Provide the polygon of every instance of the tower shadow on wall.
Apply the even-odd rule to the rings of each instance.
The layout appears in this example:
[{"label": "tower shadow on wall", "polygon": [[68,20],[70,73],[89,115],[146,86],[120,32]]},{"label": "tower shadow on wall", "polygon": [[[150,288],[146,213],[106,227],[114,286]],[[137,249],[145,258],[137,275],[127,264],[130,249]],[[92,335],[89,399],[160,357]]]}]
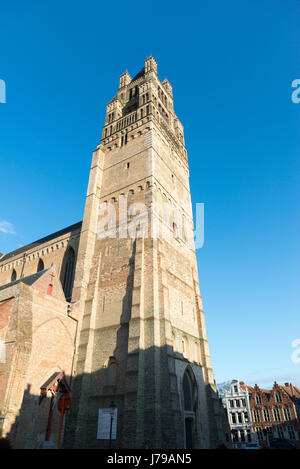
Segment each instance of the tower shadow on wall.
[{"label": "tower shadow on wall", "polygon": [[[116,393],[117,391],[117,387],[120,382],[125,383],[125,377],[128,366],[129,327],[129,325],[131,319],[133,292],[135,266],[136,246],[136,240],[133,241],[132,248],[132,252],[129,261],[129,273],[126,282],[126,291],[122,301],[122,311],[120,319],[120,326],[117,331],[116,338],[116,345],[114,349],[114,356],[116,359],[116,377],[113,391],[111,396],[113,400],[118,400],[119,402],[121,413],[119,411],[118,428],[124,428],[124,416],[123,412],[124,404],[124,399],[117,399]],[[109,388],[106,389],[109,393]]]},{"label": "tower shadow on wall", "polygon": [[131,319],[132,302],[133,292],[134,277],[135,265],[136,245],[136,241],[134,241],[132,247],[132,252],[131,256],[129,260],[129,274],[126,281],[126,292],[123,298],[122,303],[122,311],[120,319],[120,326],[117,332],[116,339],[116,346],[114,350],[114,355],[118,360],[123,356],[124,343],[127,351],[128,349],[129,327],[129,323]]},{"label": "tower shadow on wall", "polygon": [[[41,449],[44,447],[45,437],[49,422],[49,413],[51,400],[49,396],[40,401],[40,395],[31,393],[31,386],[29,383],[24,392],[21,406],[15,421],[6,437],[11,444],[11,449]],[[164,441],[164,435],[161,445],[157,446],[152,444],[155,438],[154,432],[145,434],[145,438],[152,449],[159,448],[179,449],[185,447],[184,440],[184,422],[182,417],[180,426],[177,425],[176,431],[182,434],[181,445],[171,446],[170,442]],[[96,415],[92,428],[89,432],[90,443],[84,445],[85,449],[94,448],[108,448],[108,440],[96,440],[98,415]],[[51,424],[50,439],[53,449],[57,445],[59,428],[59,414],[56,407],[54,417]],[[171,394],[166,395],[166,405],[161,417],[163,422],[165,420],[171,407],[170,402],[172,398]],[[165,348],[152,347],[144,352],[151,354],[161,352],[168,352]],[[122,441],[118,437],[117,441],[113,441],[112,448],[124,448]],[[200,429],[194,426],[193,431],[193,436],[195,443],[199,435]],[[216,392],[207,384],[206,389],[207,393]],[[181,356],[182,361],[188,366],[192,363]],[[276,431],[276,426],[281,426],[281,423],[272,422],[272,426]],[[227,447],[231,448],[231,442],[227,440]],[[137,448],[133,444],[126,446],[130,448]],[[291,420],[288,424],[293,425],[296,420]],[[62,435],[62,447],[64,447],[64,435]],[[92,374],[97,375],[102,372],[100,370]],[[212,448],[215,448],[217,440],[213,443]],[[141,350],[135,350],[134,353],[139,353]],[[119,437],[120,436],[120,429],[118,429]],[[197,411],[197,406],[193,409]],[[0,433],[0,438],[4,435]],[[181,408],[178,412],[181,413]]]},{"label": "tower shadow on wall", "polygon": [[[120,324],[116,332],[113,353],[107,360],[106,365],[102,364],[101,368],[89,375],[86,373],[74,376],[72,380],[72,389],[76,395],[81,395],[81,389],[84,382],[85,389],[88,386],[88,402],[86,404],[87,413],[89,416],[89,422],[78,420],[76,415],[79,410],[78,399],[73,400],[71,413],[66,420],[66,428],[70,430],[70,434],[66,438],[66,447],[73,447],[76,429],[80,425],[84,425],[86,429],[85,433],[78,440],[79,447],[94,448],[108,448],[108,442],[104,440],[95,440],[95,434],[97,433],[98,417],[98,409],[108,407],[113,400],[118,406],[118,428],[122,428],[123,424],[123,398],[120,396],[125,392],[121,383],[124,383],[127,366],[128,343],[129,333],[129,324],[131,316],[135,263],[136,247],[135,239],[132,244],[131,255],[129,259],[129,272],[126,279],[125,294],[122,300],[122,309],[120,319]],[[112,446],[121,447],[121,442],[120,437],[117,442],[113,442]],[[96,394],[93,390],[97,389]]]},{"label": "tower shadow on wall", "polygon": [[[79,445],[75,439],[75,429],[81,426],[81,422],[74,418],[73,422],[68,421],[71,416],[67,415],[66,435],[63,448],[102,449],[109,449],[109,439],[97,439],[98,421],[98,409],[108,408],[112,400],[118,409],[117,424],[117,438],[111,442],[112,449],[140,449],[145,442],[152,449],[171,449],[214,448],[221,438],[209,438],[203,429],[205,428],[204,419],[209,419],[210,432],[214,432],[215,411],[214,407],[207,409],[207,402],[214,391],[211,386],[199,383],[197,385],[203,386],[202,391],[198,387],[196,393],[197,399],[191,399],[191,408],[185,405],[184,391],[182,384],[182,377],[177,377],[175,373],[170,373],[170,366],[169,361],[173,359],[175,354],[172,346],[166,345],[161,347],[153,346],[146,349],[135,348],[127,356],[127,369],[119,370],[116,385],[105,384],[105,369],[101,368],[90,375],[91,383],[97,383],[97,389],[93,388],[88,396],[85,417],[87,425],[81,435]],[[182,375],[188,369],[192,369],[196,363],[189,361],[181,354],[176,351],[176,358],[182,368]],[[77,375],[73,382],[81,382],[83,375]],[[135,363],[144,365],[137,371]],[[125,377],[125,384],[121,383],[123,373]],[[118,353],[123,353],[120,348]],[[219,400],[216,394],[215,399]]]},{"label": "tower shadow on wall", "polygon": [[[183,368],[196,363],[188,361],[179,351],[174,354],[173,346],[167,344],[161,347],[152,346],[142,350],[139,346],[139,335],[135,337],[129,337],[129,326],[132,311],[136,250],[136,242],[133,241],[129,265],[129,270],[126,280],[125,294],[122,300],[122,308],[119,326],[115,329],[113,354],[108,359],[105,365],[99,361],[99,368],[90,374],[86,373],[77,375],[73,379],[73,404],[71,412],[67,417],[65,448],[96,448],[101,449],[108,448],[110,441],[97,439],[98,415],[99,409],[108,408],[113,400],[118,409],[117,432],[117,439],[112,441],[112,448],[140,448],[143,443],[147,441],[152,448],[182,448],[186,447],[185,438],[185,418],[182,396],[178,391],[178,384],[176,374],[174,357],[179,360]],[[199,425],[193,424],[190,428],[190,439],[194,439],[199,448],[200,435],[201,431]],[[195,415],[198,411],[197,403],[191,411]],[[94,347],[101,347],[101,342],[95,342]],[[150,334],[152,325],[148,321]],[[170,370],[170,360],[174,369]],[[81,397],[81,410],[78,404]],[[207,395],[211,393],[210,386]],[[134,328],[134,323],[130,325]]]},{"label": "tower shadow on wall", "polygon": [[[131,318],[133,290],[135,266],[136,244],[135,239],[132,246],[131,256],[129,259],[129,272],[126,281],[126,287],[125,294],[122,300],[122,310],[120,318],[120,325],[117,330],[113,354],[110,358],[106,368],[99,370],[100,378],[102,385],[103,397],[107,403],[107,407],[113,402],[118,405],[118,434],[121,435],[120,429],[124,427],[124,417],[123,413],[124,399],[120,397],[119,393],[120,387],[125,382],[125,378],[128,362],[129,323]],[[122,443],[119,436],[117,442],[112,442],[112,446],[120,447]],[[102,447],[107,448],[107,441],[98,440],[98,444]]]},{"label": "tower shadow on wall", "polygon": [[[139,403],[139,409],[136,408],[136,402],[128,409],[128,400],[132,395],[130,387],[130,382],[126,382],[126,390],[120,389],[116,386],[104,385],[101,392],[89,395],[89,404],[87,413],[85,417],[89,424],[86,434],[82,435],[83,441],[81,447],[85,449],[93,448],[104,449],[109,447],[109,440],[97,440],[98,414],[99,408],[109,407],[110,401],[114,399],[119,411],[117,439],[112,441],[112,448],[141,448],[142,442],[147,442],[150,448],[176,449],[191,448],[200,448],[199,443],[202,437],[201,428],[197,419],[191,422],[190,435],[186,435],[186,409],[190,418],[192,413],[197,414],[199,410],[198,399],[192,402],[190,407],[186,408],[184,394],[177,395],[174,389],[168,383],[164,383],[157,394],[155,378],[161,379],[167,370],[168,359],[174,355],[173,348],[169,346],[162,347],[151,347],[145,350],[137,349],[132,351],[133,356],[142,354],[146,362],[156,356],[160,359],[159,369],[148,369],[142,377],[142,388],[146,398]],[[31,394],[31,386],[29,383],[24,392],[21,406],[18,414],[7,436],[13,449],[29,449],[56,448],[58,440],[60,416],[56,405],[49,429],[49,415],[51,400],[49,396],[41,400],[39,395]],[[73,434],[69,433],[64,442],[64,431],[62,437],[62,448],[77,448],[78,446],[67,442],[73,441]],[[90,375],[92,381],[98,382],[100,376],[103,380],[104,369],[100,369]],[[175,354],[187,370],[193,364],[180,354]],[[156,412],[154,403],[155,395],[160,401],[159,413]],[[137,429],[143,427],[140,444],[137,444]],[[212,391],[210,386],[206,386],[206,392],[210,393]],[[127,407],[124,412],[124,390]],[[136,418],[138,413],[141,421],[137,423]],[[130,372],[128,378],[134,379]],[[160,421],[157,426],[157,417]],[[48,444],[44,444],[47,439]]]}]

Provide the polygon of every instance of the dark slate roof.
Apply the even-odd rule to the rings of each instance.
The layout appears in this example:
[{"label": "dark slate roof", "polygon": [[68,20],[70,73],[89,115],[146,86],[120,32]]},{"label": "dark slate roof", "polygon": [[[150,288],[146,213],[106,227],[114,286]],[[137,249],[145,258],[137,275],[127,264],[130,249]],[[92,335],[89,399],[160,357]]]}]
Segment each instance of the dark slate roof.
[{"label": "dark slate roof", "polygon": [[135,76],[131,81],[131,83],[135,81],[144,76],[145,72],[145,67],[143,67],[143,69],[138,72],[139,73],[135,75]]},{"label": "dark slate roof", "polygon": [[3,255],[3,257],[0,257],[0,262],[10,259],[10,258],[15,256],[40,245],[47,242],[51,240],[59,237],[69,232],[77,230],[81,228],[82,224],[82,222],[77,222],[79,223],[74,224],[54,233],[51,234],[34,242],[24,246],[20,248],[9,253]]},{"label": "dark slate roof", "polygon": [[18,284],[22,282],[29,286],[33,285],[41,276],[49,270],[50,269],[46,269],[33,274],[32,274],[26,277],[22,278],[19,279],[4,285],[0,286],[0,290],[3,290],[7,288]]}]

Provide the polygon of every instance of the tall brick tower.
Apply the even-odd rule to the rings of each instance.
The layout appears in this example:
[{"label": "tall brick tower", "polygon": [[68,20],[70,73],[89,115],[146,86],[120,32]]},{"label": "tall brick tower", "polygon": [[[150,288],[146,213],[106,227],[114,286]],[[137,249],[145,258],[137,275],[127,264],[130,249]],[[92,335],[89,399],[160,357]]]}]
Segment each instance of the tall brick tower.
[{"label": "tall brick tower", "polygon": [[93,155],[77,263],[73,294],[73,315],[78,317],[78,342],[72,388],[73,408],[67,419],[64,447],[107,448],[108,442],[97,438],[98,411],[109,407],[111,401],[115,401],[118,411],[116,440],[112,443],[115,448],[139,448],[146,440],[151,448],[206,448],[215,446],[216,441],[223,440],[222,417],[211,367],[198,276],[194,242],[188,163],[182,124],[174,113],[172,87],[166,78],[162,83],[158,78],[156,60],[151,56],[146,59],[144,68],[132,79],[127,71],[121,75],[117,95],[108,103],[101,141]]}]

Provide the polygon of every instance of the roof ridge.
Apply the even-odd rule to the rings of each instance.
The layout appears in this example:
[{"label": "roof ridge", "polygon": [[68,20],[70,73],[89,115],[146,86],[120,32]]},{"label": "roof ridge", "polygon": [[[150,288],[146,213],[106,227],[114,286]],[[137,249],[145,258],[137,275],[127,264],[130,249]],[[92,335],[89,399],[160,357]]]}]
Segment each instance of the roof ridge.
[{"label": "roof ridge", "polygon": [[68,226],[50,234],[43,237],[37,240],[27,244],[17,249],[7,253],[0,257],[0,262],[8,259],[15,256],[16,255],[20,254],[27,249],[30,249],[35,246],[33,245],[45,243],[50,240],[69,232],[70,231],[74,230],[82,226],[82,221],[81,221],[74,224]]}]

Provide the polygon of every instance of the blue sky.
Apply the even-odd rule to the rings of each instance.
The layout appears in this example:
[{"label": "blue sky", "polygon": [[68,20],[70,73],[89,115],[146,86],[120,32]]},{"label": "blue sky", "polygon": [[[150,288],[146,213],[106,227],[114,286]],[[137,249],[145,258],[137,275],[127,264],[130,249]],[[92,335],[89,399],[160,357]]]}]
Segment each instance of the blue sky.
[{"label": "blue sky", "polygon": [[292,341],[300,337],[299,256],[300,225],[299,220],[299,139],[300,105],[292,102],[292,81],[300,77],[299,44],[300,3],[295,0],[234,0],[207,2],[114,2],[107,5],[99,1],[26,1],[18,0],[1,5],[0,52],[0,78],[6,82],[7,102],[0,105],[1,210],[0,215],[0,251],[6,252],[82,219],[92,151],[99,141],[107,103],[117,91],[119,75],[127,68],[132,77],[141,69],[145,58],[151,54],[157,59],[160,79],[167,77],[173,86],[176,112],[184,125],[191,172],[190,182],[193,202],[205,202],[205,244],[198,252],[200,286],[203,297],[212,362],[217,382],[235,378],[267,387],[275,380],[280,382],[291,381],[300,386],[300,363],[292,363]]}]

